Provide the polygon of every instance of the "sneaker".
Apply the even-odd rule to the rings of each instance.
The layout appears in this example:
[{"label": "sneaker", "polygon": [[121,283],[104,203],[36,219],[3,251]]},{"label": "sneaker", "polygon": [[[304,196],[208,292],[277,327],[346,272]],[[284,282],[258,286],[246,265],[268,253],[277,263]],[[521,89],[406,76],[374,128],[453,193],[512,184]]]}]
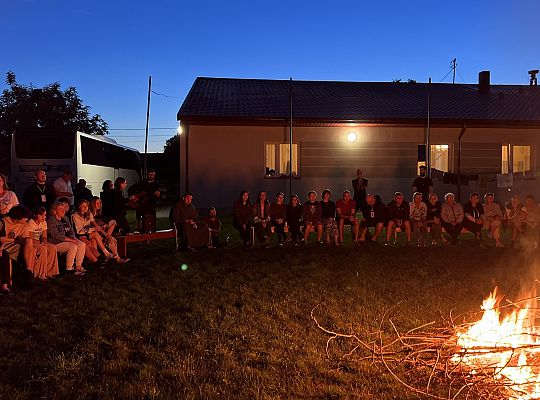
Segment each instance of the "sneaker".
[{"label": "sneaker", "polygon": [[81,266],[82,267],[77,267],[74,274],[76,275],[74,276],[81,276],[85,274],[86,272],[86,270]]},{"label": "sneaker", "polygon": [[391,246],[391,242],[390,241],[386,241],[384,244],[384,246],[389,246],[387,247]]}]

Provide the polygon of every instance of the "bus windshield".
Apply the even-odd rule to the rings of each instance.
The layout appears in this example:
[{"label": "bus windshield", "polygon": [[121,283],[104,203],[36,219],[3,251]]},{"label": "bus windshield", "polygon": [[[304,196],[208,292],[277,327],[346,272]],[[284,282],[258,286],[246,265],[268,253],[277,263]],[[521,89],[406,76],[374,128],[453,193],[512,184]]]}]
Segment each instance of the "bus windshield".
[{"label": "bus windshield", "polygon": [[15,140],[15,153],[17,158],[24,159],[69,159],[73,157],[75,138],[75,134],[63,133],[21,133],[16,135]]}]

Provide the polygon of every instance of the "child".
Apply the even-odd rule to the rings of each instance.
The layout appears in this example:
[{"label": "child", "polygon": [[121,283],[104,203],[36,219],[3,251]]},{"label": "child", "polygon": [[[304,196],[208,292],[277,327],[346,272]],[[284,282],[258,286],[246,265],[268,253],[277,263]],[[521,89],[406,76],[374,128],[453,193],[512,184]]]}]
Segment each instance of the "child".
[{"label": "child", "polygon": [[28,233],[29,245],[33,247],[32,260],[32,265],[28,267],[33,273],[34,277],[43,280],[59,275],[58,258],[55,246],[47,241],[47,234],[46,211],[45,207],[38,207],[34,212],[33,218],[28,220],[26,228]]}]

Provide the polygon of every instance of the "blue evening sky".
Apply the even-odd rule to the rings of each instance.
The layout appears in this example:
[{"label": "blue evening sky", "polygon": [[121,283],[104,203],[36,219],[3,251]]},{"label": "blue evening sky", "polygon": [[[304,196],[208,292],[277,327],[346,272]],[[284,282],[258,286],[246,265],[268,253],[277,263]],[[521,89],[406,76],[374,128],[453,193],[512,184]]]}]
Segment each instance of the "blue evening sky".
[{"label": "blue evening sky", "polygon": [[[439,82],[450,69],[450,60],[456,56],[458,63],[457,82],[476,83],[479,70],[490,69],[493,84],[528,84],[528,70],[540,68],[540,39],[538,27],[540,0],[456,0],[451,2],[431,0],[388,1],[281,1],[215,1],[201,0],[151,1],[143,2],[119,0],[3,0],[0,18],[0,59],[1,89],[5,88],[5,74],[9,69],[15,72],[20,83],[39,86],[57,81],[64,87],[75,86],[84,102],[105,119],[113,129],[144,128],[148,75],[152,75],[153,90],[173,97],[152,95],[150,128],[176,128],[176,113],[197,76],[318,80],[389,81],[397,78]],[[112,131],[111,136],[123,143],[143,150],[144,131]],[[162,151],[164,140],[175,134],[172,130],[151,130],[149,151]]]}]

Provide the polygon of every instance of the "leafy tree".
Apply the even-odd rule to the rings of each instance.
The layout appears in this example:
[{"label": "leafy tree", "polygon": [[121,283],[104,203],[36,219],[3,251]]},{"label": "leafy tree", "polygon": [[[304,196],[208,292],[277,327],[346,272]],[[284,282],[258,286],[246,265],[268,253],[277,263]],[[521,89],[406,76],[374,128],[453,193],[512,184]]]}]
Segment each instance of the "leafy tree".
[{"label": "leafy tree", "polygon": [[86,133],[102,135],[107,133],[108,125],[98,114],[90,116],[90,107],[83,104],[74,86],[62,91],[58,82],[47,85],[42,88],[37,88],[32,85],[28,86],[20,84],[16,81],[16,75],[12,72],[8,72],[6,76],[6,82],[9,88],[3,91],[0,101],[0,135],[9,136],[17,130],[49,129],[78,130]]},{"label": "leafy tree", "polygon": [[177,178],[180,173],[180,146],[179,135],[175,135],[167,140],[164,146],[163,154],[167,167],[167,172],[169,176]]},{"label": "leafy tree", "polygon": [[11,135],[18,130],[34,130],[38,129],[57,130],[76,130],[91,134],[103,135],[107,133],[108,125],[98,114],[91,115],[89,106],[84,105],[77,92],[76,88],[72,87],[62,90],[58,81],[40,88],[24,85],[17,82],[15,74],[11,71],[6,74],[6,83],[9,87],[0,95],[0,170],[8,171],[10,163],[10,150]]}]

